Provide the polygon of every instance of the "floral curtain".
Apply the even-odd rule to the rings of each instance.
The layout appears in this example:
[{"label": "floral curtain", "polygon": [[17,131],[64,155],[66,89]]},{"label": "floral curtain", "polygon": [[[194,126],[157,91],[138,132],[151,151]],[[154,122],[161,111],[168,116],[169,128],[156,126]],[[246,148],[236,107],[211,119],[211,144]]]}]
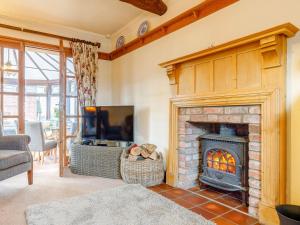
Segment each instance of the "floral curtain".
[{"label": "floral curtain", "polygon": [[78,89],[78,95],[80,106],[94,106],[96,103],[96,78],[97,64],[98,56],[97,51],[98,53],[98,47],[93,45],[77,41],[71,41],[70,44],[72,51],[75,73]]}]

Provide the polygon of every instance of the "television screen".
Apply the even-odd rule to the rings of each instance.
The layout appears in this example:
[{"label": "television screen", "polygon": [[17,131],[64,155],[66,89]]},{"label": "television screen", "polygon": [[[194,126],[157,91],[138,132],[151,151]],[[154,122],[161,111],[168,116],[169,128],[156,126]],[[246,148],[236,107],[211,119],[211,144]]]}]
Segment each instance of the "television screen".
[{"label": "television screen", "polygon": [[134,106],[99,106],[97,107],[83,107],[82,114],[82,137],[88,139],[112,140],[117,141],[124,141],[133,142],[134,110]]}]

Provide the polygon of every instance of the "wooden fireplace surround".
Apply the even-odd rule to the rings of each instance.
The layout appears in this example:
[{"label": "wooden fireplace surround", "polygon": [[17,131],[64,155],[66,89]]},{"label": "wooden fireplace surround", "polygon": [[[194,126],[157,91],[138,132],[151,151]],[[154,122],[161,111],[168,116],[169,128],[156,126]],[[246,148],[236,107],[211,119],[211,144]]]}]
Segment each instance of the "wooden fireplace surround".
[{"label": "wooden fireplace surround", "polygon": [[289,23],[287,23],[234,41],[160,64],[162,67],[166,68],[172,91],[172,97],[170,101],[170,123],[169,148],[167,160],[167,183],[173,186],[177,186],[178,178],[178,109],[184,107],[217,106],[261,105],[261,200],[259,206],[259,221],[264,224],[280,224],[275,211],[275,206],[286,202],[286,86],[286,39],[297,34],[298,28]]}]

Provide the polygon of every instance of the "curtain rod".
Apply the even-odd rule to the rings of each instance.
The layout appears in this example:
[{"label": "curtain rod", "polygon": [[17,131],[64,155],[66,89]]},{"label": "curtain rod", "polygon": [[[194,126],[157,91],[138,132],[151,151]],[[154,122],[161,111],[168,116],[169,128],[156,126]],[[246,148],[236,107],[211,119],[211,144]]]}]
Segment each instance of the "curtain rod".
[{"label": "curtain rod", "polygon": [[34,34],[49,37],[64,40],[71,41],[80,42],[95,46],[97,46],[99,49],[101,45],[101,43],[97,42],[96,43],[88,41],[78,39],[62,36],[49,33],[33,30],[25,28],[9,25],[0,23],[0,28],[4,28],[19,31]]}]

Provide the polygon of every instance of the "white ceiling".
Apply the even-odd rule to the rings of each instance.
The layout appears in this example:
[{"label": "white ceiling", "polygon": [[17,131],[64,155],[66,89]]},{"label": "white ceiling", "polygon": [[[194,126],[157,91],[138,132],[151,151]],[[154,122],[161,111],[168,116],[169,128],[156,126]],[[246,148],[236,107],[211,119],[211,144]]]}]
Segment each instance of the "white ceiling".
[{"label": "white ceiling", "polygon": [[37,21],[41,23],[48,23],[71,27],[104,35],[111,34],[118,30],[139,15],[143,11],[118,0],[0,0],[0,15],[16,19],[20,19],[30,21]]}]

